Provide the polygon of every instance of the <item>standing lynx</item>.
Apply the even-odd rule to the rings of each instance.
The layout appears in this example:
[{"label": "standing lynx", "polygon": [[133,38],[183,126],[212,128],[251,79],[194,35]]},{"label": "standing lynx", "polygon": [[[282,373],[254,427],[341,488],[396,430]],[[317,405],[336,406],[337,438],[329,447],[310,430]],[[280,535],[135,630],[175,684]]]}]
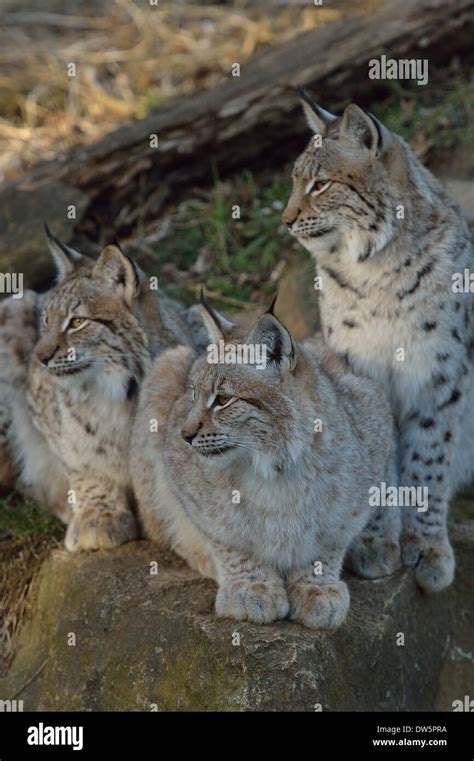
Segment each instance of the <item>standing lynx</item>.
[{"label": "standing lynx", "polygon": [[[131,442],[132,473],[138,506],[148,537],[165,540],[196,569],[218,581],[216,609],[219,616],[264,623],[289,615],[310,628],[334,628],[343,622],[349,606],[349,592],[339,573],[349,544],[362,532],[370,516],[369,490],[376,479],[393,483],[396,473],[394,428],[388,404],[374,382],[353,376],[345,363],[320,344],[313,344],[310,351],[295,344],[290,334],[270,310],[246,334],[207,307],[202,307],[212,345],[237,353],[238,347],[265,347],[267,363],[211,362],[210,355],[197,357],[188,347],[171,349],[159,357],[143,384]],[[388,533],[387,552],[398,556],[398,511],[383,516],[391,525],[373,527],[371,535]]]},{"label": "standing lynx", "polygon": [[282,216],[290,231],[314,256],[321,279],[320,309],[324,336],[329,345],[349,362],[353,372],[381,381],[389,395],[398,430],[401,485],[428,487],[429,503],[428,511],[403,510],[402,554],[405,565],[415,566],[418,584],[428,592],[449,586],[454,576],[454,558],[447,532],[448,505],[454,491],[472,479],[474,463],[473,365],[469,352],[474,332],[472,296],[452,288],[456,273],[461,273],[473,263],[471,243],[465,218],[438,181],[424,168],[404,141],[356,105],[349,105],[340,119],[318,107],[303,93],[303,107],[314,137],[293,166],[293,192]]},{"label": "standing lynx", "polygon": [[[14,315],[17,322],[22,318],[25,326],[16,343],[24,346],[21,358],[4,330],[0,334],[0,353],[11,355],[1,399],[15,399],[5,430],[17,463],[16,486],[20,491],[43,502],[67,523],[66,547],[70,550],[110,547],[135,538],[138,529],[132,511],[133,499],[128,467],[128,443],[140,383],[154,356],[167,347],[192,341],[184,316],[175,304],[152,289],[146,276],[116,245],[107,246],[96,261],[65,246],[49,234],[49,245],[57,266],[59,283],[43,298],[28,293],[29,302],[17,307],[2,304],[2,311],[11,334]],[[40,338],[32,351],[32,331],[38,313]],[[15,389],[14,370],[22,382]]]}]

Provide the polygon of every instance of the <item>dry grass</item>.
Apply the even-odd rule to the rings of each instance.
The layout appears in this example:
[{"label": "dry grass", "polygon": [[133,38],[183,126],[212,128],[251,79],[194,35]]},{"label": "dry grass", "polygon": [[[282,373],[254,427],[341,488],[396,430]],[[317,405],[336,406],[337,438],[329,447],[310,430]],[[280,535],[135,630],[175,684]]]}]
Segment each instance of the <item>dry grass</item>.
[{"label": "dry grass", "polygon": [[[232,62],[242,63],[263,47],[340,18],[348,12],[366,12],[380,4],[380,0],[354,0],[337,4],[337,8],[316,7],[311,3],[278,4],[273,0],[237,7],[231,4],[192,4],[178,0],[171,3],[160,0],[157,7],[150,6],[148,0],[108,0],[98,4],[99,14],[78,16],[22,10],[22,4],[0,16],[0,177],[13,178],[38,161],[52,158],[58,152],[79,143],[88,143],[123,124],[140,117],[170,97],[213,86],[230,72]],[[67,66],[72,63],[76,65],[76,76],[68,76]]]},{"label": "dry grass", "polygon": [[49,537],[31,537],[27,539],[12,539],[0,541],[0,674],[6,671],[13,655],[15,636],[28,606],[29,592],[44,560],[49,554],[56,542]]},{"label": "dry grass", "polygon": [[43,562],[53,547],[61,543],[63,532],[62,526],[54,517],[42,510],[32,502],[12,494],[0,500],[0,674],[7,669],[13,654],[14,639],[31,598],[29,592]]}]

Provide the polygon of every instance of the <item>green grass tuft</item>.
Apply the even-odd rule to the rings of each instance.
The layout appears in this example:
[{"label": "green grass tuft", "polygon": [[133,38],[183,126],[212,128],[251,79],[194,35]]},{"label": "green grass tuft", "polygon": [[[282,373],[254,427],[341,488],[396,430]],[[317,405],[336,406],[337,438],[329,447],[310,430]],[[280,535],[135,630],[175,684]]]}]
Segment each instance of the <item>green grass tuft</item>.
[{"label": "green grass tuft", "polygon": [[[282,224],[281,215],[291,191],[291,179],[289,174],[258,186],[252,173],[246,170],[232,182],[220,182],[215,164],[213,168],[214,185],[210,191],[196,190],[193,197],[181,203],[175,211],[172,228],[168,236],[158,244],[156,254],[149,269],[151,275],[157,275],[164,290],[190,304],[195,302],[196,284],[202,283],[207,290],[238,301],[247,302],[258,300],[264,304],[275,289],[275,284],[270,281],[271,274],[281,259],[305,259],[308,255],[290,236]],[[199,256],[204,254],[208,261],[205,272],[201,275],[193,274],[192,268]],[[160,275],[171,262],[174,270],[168,281]],[[176,271],[180,272],[179,285],[176,287]],[[232,305],[225,301],[226,308],[232,311]],[[237,206],[240,210],[240,218],[236,218]]]},{"label": "green grass tuft", "polygon": [[32,537],[59,538],[64,530],[60,521],[49,513],[42,509],[34,501],[24,499],[14,493],[0,499],[0,537],[10,537],[16,539],[26,539]]},{"label": "green grass tuft", "polygon": [[418,133],[423,132],[426,138],[437,150],[472,143],[472,123],[474,116],[474,81],[450,78],[444,82],[438,83],[432,87],[397,81],[387,81],[385,85],[389,91],[387,96],[380,102],[374,103],[371,110],[387,127],[401,136],[407,141],[411,141]]}]

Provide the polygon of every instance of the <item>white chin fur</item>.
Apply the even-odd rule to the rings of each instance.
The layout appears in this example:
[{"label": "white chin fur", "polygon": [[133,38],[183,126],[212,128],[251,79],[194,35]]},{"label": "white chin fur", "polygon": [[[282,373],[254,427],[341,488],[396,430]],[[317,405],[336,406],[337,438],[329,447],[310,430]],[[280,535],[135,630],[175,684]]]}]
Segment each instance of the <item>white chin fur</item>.
[{"label": "white chin fur", "polygon": [[299,242],[314,256],[327,252],[330,247],[336,245],[341,246],[341,238],[339,230],[335,229],[320,237],[314,238],[305,238],[297,236]]},{"label": "white chin fur", "polygon": [[110,400],[121,402],[126,400],[129,388],[130,378],[130,374],[127,369],[117,366],[112,369],[105,367],[100,362],[93,362],[90,366],[80,373],[70,375],[58,376],[57,380],[62,383],[72,397],[78,402],[83,401],[88,398],[97,394],[97,391]]},{"label": "white chin fur", "polygon": [[124,401],[127,397],[130,378],[129,372],[125,369],[117,368],[112,371],[107,371],[101,368],[95,378],[95,382],[99,390],[108,398],[115,401]]},{"label": "white chin fur", "polygon": [[213,455],[203,456],[202,459],[205,463],[215,468],[219,469],[224,469],[229,467],[229,461],[237,459],[242,452],[238,447],[233,447],[217,455]]},{"label": "white chin fur", "polygon": [[356,228],[345,233],[341,242],[341,248],[344,248],[350,259],[355,262],[359,261],[360,257],[364,257],[367,251],[367,247],[369,243],[369,237],[366,231]]}]

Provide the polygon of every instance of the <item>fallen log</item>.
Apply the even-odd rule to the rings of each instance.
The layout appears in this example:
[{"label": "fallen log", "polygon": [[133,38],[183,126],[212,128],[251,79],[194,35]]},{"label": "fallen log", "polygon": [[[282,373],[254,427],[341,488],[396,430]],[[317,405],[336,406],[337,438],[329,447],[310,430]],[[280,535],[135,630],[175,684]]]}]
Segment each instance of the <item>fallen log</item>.
[{"label": "fallen log", "polygon": [[[284,43],[273,46],[241,65],[240,76],[231,76],[212,90],[176,99],[139,121],[115,131],[95,143],[34,167],[22,180],[0,187],[1,227],[4,235],[0,245],[0,271],[22,270],[29,285],[35,285],[44,271],[45,247],[41,238],[40,221],[46,217],[53,228],[58,224],[67,241],[81,235],[104,241],[114,233],[125,236],[138,226],[157,217],[167,199],[178,197],[192,186],[212,183],[211,158],[217,160],[221,178],[239,169],[266,165],[280,166],[284,160],[291,157],[307,133],[295,90],[297,84],[307,85],[326,106],[356,94],[363,103],[380,83],[368,77],[368,61],[384,54],[396,58],[427,58],[432,66],[449,62],[454,53],[471,55],[474,26],[474,0],[386,0],[372,15],[351,17],[305,33]],[[76,219],[68,220],[66,208],[76,205]],[[58,195],[58,187],[64,201],[50,205],[49,199]]]}]

